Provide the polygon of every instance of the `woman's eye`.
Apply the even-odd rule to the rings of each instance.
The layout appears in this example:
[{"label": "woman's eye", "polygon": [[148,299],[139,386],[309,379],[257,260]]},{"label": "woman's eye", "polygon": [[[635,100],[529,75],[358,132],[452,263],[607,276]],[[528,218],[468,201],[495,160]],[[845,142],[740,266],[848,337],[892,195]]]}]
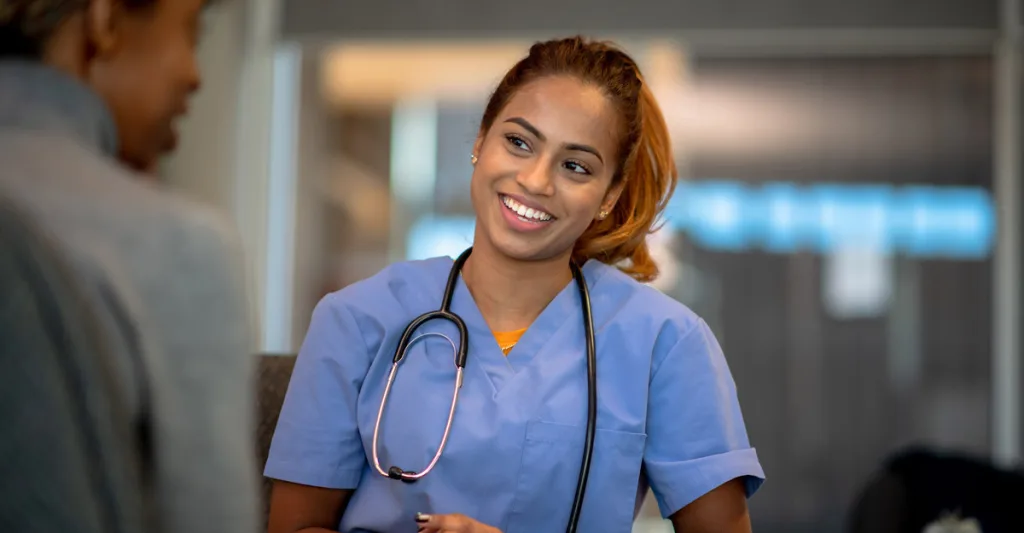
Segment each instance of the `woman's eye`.
[{"label": "woman's eye", "polygon": [[565,163],[565,167],[572,172],[582,174],[590,174],[589,169],[581,163],[574,161],[568,161]]},{"label": "woman's eye", "polygon": [[506,138],[509,143],[514,146],[518,149],[526,151],[529,151],[529,146],[524,139],[514,135],[507,135]]}]

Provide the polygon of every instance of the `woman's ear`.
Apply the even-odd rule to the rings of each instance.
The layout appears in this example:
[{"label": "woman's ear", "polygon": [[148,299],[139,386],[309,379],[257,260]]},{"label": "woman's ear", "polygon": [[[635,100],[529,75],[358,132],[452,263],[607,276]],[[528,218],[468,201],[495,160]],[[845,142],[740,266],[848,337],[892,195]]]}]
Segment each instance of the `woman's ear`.
[{"label": "woman's ear", "polygon": [[610,213],[614,208],[624,189],[625,181],[620,179],[618,182],[610,187],[601,204],[600,212],[605,214]]},{"label": "woman's ear", "polygon": [[95,56],[101,57],[111,54],[116,48],[118,44],[118,38],[115,20],[118,8],[115,0],[89,0],[85,14],[86,34],[90,49]]},{"label": "woman's ear", "polygon": [[485,134],[486,132],[480,131],[477,136],[474,142],[472,152],[472,156],[474,164],[480,155]]}]

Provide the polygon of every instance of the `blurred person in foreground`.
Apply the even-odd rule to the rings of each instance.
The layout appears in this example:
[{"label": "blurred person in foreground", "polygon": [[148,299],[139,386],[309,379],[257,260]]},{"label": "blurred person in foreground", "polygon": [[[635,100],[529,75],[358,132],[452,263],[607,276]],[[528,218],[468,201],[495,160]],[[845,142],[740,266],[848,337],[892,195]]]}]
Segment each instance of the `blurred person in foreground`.
[{"label": "blurred person in foreground", "polygon": [[0,439],[0,531],[41,532],[117,533],[142,530],[141,451],[133,441],[134,424],[116,380],[113,354],[106,344],[107,336],[90,307],[81,283],[56,243],[37,223],[7,197],[0,195],[0,352],[0,421],[5,429]]},{"label": "blurred person in foreground", "polygon": [[[185,113],[189,97],[200,87],[196,50],[204,0],[0,0],[0,192],[54,240],[54,249],[67,259],[105,338],[105,353],[113,362],[115,406],[125,409],[134,429],[132,443],[141,460],[136,490],[128,492],[138,505],[138,513],[122,503],[124,530],[190,532],[253,532],[257,526],[257,473],[253,451],[253,404],[251,338],[240,249],[234,232],[216,215],[165,192],[145,174],[177,143],[174,121]],[[8,530],[85,531],[86,521],[65,529],[60,489],[83,472],[31,469],[52,462],[45,446],[33,446],[14,429],[6,424],[0,439],[0,521]],[[5,345],[3,360],[34,356]],[[23,484],[44,488],[29,495],[22,492]],[[67,333],[54,328],[52,338],[62,339]],[[43,401],[27,392],[25,402]],[[21,318],[4,314],[5,321]]]}]

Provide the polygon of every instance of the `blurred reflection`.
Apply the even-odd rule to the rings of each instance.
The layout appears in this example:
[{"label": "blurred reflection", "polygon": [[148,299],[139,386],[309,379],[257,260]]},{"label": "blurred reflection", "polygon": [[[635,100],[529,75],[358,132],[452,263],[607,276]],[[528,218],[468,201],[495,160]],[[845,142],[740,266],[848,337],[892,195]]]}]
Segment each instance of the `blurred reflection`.
[{"label": "blurred reflection", "polygon": [[[912,442],[986,455],[988,445],[991,300],[990,256],[996,227],[991,200],[991,61],[978,57],[925,58],[727,59],[689,57],[684,48],[664,41],[636,42],[629,51],[642,59],[670,120],[684,177],[660,232],[651,238],[666,273],[655,286],[702,314],[721,340],[740,392],[751,437],[769,473],[769,482],[750,503],[756,532],[841,532],[856,496],[886,457]],[[456,254],[471,241],[473,223],[469,201],[470,149],[482,104],[512,50],[521,51],[525,42],[392,43],[332,47],[320,56],[307,53],[300,140],[302,239],[317,239],[300,260],[316,266],[300,282],[294,332],[303,332],[314,302],[325,293],[371,274],[394,260]],[[635,532],[668,531],[650,497]]]}]

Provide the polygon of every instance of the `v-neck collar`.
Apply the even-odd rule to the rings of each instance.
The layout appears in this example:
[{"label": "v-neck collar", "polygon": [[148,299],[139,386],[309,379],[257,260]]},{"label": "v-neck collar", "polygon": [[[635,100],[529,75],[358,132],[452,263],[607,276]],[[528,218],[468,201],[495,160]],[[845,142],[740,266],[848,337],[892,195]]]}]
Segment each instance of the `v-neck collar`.
[{"label": "v-neck collar", "polygon": [[[466,372],[480,372],[490,383],[496,396],[522,371],[534,362],[558,330],[571,321],[582,321],[583,317],[576,281],[572,278],[559,292],[527,329],[507,356],[502,352],[491,330],[463,279],[460,274],[455,288],[452,304],[453,311],[460,316],[466,324],[469,335],[469,348]],[[581,269],[592,297],[596,286],[602,276],[602,263],[590,259]],[[578,340],[582,345],[585,341],[582,337]]]}]

